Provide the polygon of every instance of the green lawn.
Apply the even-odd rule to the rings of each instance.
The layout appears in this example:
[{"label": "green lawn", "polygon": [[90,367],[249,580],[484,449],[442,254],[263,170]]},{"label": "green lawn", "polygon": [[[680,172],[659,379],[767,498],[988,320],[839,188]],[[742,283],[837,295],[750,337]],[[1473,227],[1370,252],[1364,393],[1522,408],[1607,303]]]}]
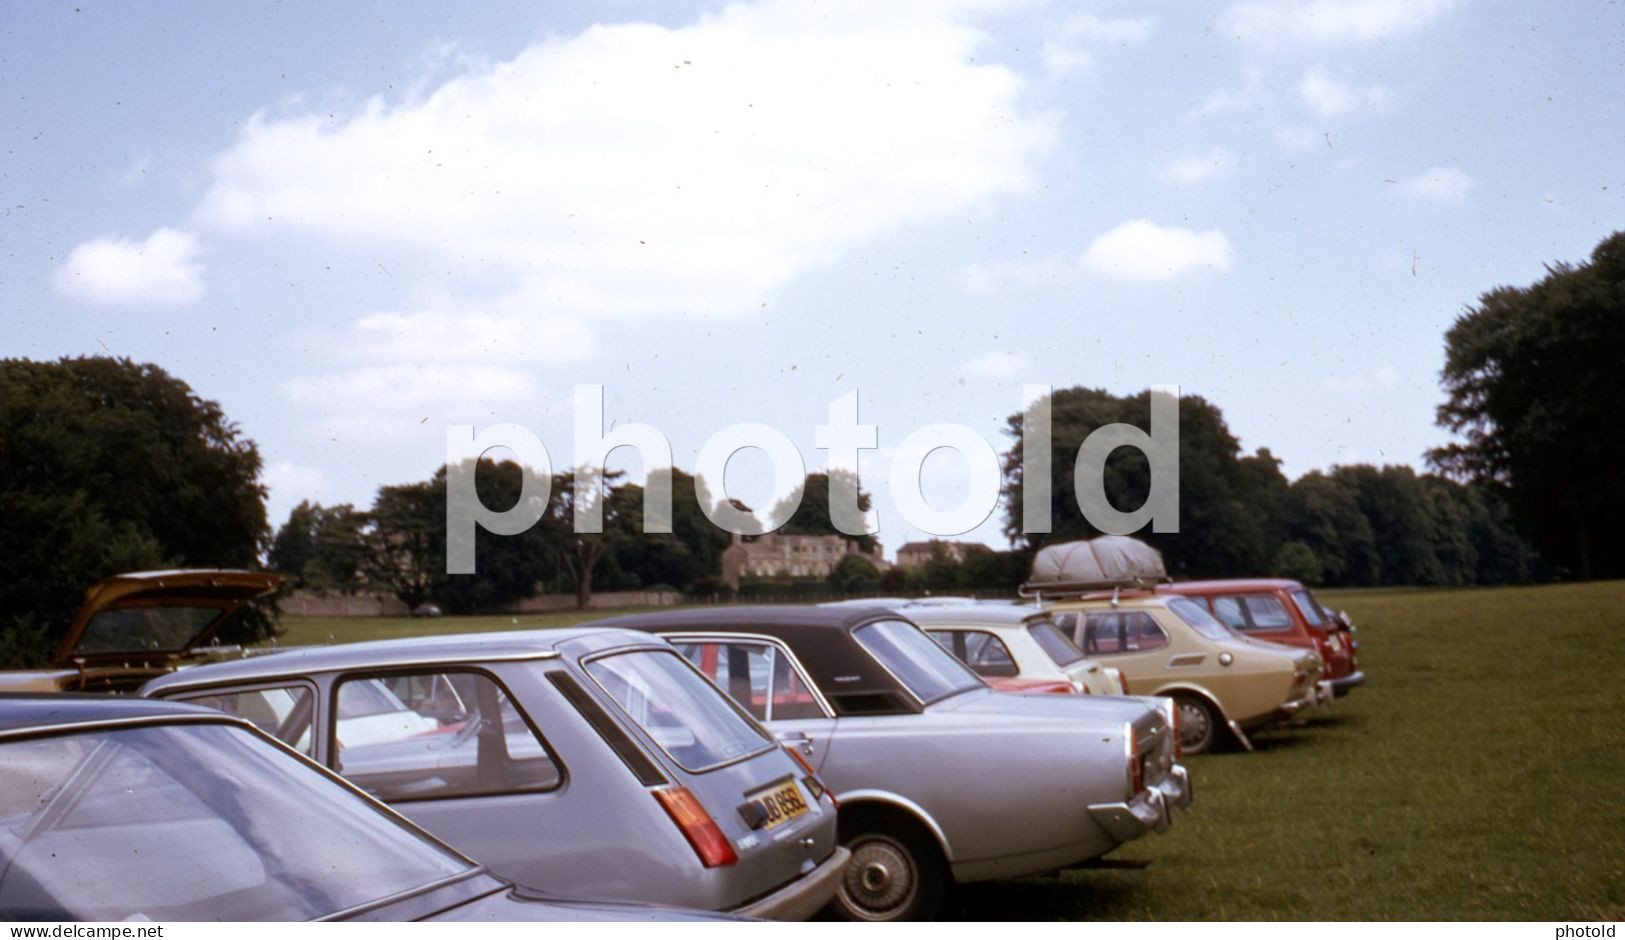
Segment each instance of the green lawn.
[{"label": "green lawn", "polygon": [[[1144,870],[1085,870],[959,889],[960,914],[971,919],[1459,919],[1618,920],[1625,913],[1625,582],[1571,586],[1451,591],[1400,590],[1324,592],[1324,599],[1351,612],[1360,628],[1361,661],[1370,681],[1305,726],[1259,733],[1256,753],[1226,753],[1189,760],[1198,799],[1168,834],[1131,844],[1117,855],[1154,862]],[[289,618],[283,644],[346,641],[439,632],[560,626],[609,612],[428,620]]]}]

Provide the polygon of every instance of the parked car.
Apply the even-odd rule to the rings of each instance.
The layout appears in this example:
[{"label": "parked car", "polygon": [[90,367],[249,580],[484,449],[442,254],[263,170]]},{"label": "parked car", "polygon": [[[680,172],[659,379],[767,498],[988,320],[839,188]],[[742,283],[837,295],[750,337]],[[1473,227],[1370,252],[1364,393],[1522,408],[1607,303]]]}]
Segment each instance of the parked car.
[{"label": "parked car", "polygon": [[1054,622],[1069,634],[1085,655],[1119,669],[1130,693],[1165,696],[1175,699],[1183,754],[1200,754],[1216,746],[1226,728],[1245,747],[1252,748],[1247,732],[1313,708],[1333,698],[1330,686],[1322,683],[1323,664],[1317,652],[1247,638],[1218,621],[1206,606],[1191,598],[1153,593],[1167,577],[1160,554],[1144,543],[1123,536],[1103,536],[1094,539],[1046,546],[1035,555],[1030,576],[1020,591],[1046,605]]},{"label": "parked car", "polygon": [[1260,640],[1317,650],[1326,665],[1326,677],[1336,695],[1342,696],[1367,679],[1357,662],[1358,642],[1353,638],[1354,627],[1346,616],[1326,610],[1303,584],[1293,579],[1241,579],[1188,581],[1159,585],[1158,592],[1200,599],[1223,623],[1244,635]]},{"label": "parked car", "polygon": [[993,687],[1002,691],[1029,691],[1025,688],[999,685],[1003,682],[1026,682],[1059,687],[1059,691],[1097,695],[1124,695],[1120,672],[1087,657],[1051,619],[1048,612],[1036,607],[1004,604],[979,604],[971,606],[905,606],[899,609],[945,649],[966,664]]},{"label": "parked car", "polygon": [[[835,804],[814,772],[663,642],[646,633],[581,628],[393,640],[305,649],[189,668],[147,684],[142,695],[201,702],[244,716],[284,742],[307,747],[311,756],[504,877],[549,891],[677,905],[784,919],[803,919],[829,903],[849,855],[837,845]],[[361,691],[389,716],[386,726],[366,726],[366,736],[351,736],[363,715],[346,714],[346,702]],[[417,715],[419,723],[400,721],[401,705]]]},{"label": "parked car", "polygon": [[127,698],[53,693],[0,696],[0,919],[44,921],[281,921],[304,920],[575,921],[715,918],[710,915],[647,906],[549,898],[501,880],[342,780],[296,754],[242,719],[205,708]]},{"label": "parked car", "polygon": [[1167,830],[1175,808],[1190,805],[1191,791],[1186,771],[1176,761],[1172,703],[1101,697],[998,694],[895,610],[883,607],[784,607],[713,608],[632,615],[599,622],[605,628],[645,630],[663,635],[720,687],[806,757],[841,800],[840,836],[853,855],[837,894],[837,913],[851,919],[890,920],[932,916],[951,884],[1047,872],[1091,860],[1149,832]]},{"label": "parked car", "polygon": [[253,601],[276,590],[283,580],[275,574],[245,571],[200,569],[129,573],[109,578],[91,587],[46,670],[0,672],[0,691],[129,691],[208,650],[205,645],[228,619]]}]

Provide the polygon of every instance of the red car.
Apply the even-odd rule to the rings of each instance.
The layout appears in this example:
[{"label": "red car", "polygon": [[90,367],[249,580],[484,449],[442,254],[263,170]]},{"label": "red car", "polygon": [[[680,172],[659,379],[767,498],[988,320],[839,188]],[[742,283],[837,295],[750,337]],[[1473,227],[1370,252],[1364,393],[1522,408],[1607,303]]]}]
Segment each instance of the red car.
[{"label": "red car", "polygon": [[1287,645],[1316,649],[1326,664],[1326,676],[1339,697],[1366,680],[1357,666],[1358,642],[1353,639],[1354,627],[1345,614],[1324,609],[1305,586],[1295,580],[1259,578],[1176,582],[1157,586],[1158,593],[1182,595],[1202,600],[1222,622],[1246,636]]}]

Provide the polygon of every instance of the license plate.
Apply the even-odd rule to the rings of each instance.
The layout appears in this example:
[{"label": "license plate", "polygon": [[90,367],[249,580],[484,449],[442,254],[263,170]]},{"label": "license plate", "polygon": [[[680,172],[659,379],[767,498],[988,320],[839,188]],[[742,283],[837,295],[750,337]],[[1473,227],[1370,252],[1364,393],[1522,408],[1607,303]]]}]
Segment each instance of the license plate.
[{"label": "license plate", "polygon": [[800,789],[793,779],[747,795],[746,799],[755,804],[764,812],[766,820],[760,828],[769,829],[807,813],[809,809]]}]

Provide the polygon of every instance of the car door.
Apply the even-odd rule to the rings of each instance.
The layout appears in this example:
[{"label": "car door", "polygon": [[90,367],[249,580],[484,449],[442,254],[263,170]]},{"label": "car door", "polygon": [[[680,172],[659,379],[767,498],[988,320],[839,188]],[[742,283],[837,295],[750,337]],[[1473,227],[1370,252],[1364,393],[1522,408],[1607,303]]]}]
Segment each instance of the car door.
[{"label": "car door", "polygon": [[707,677],[766,726],[784,743],[797,748],[817,769],[821,769],[836,722],[823,699],[788,649],[771,638],[697,634],[666,635],[666,639]]},{"label": "car door", "polygon": [[1087,656],[1105,666],[1119,668],[1127,682],[1129,694],[1148,694],[1169,680],[1203,665],[1205,656],[1200,649],[1185,649],[1147,610],[1086,610],[1074,622],[1074,641]]}]

